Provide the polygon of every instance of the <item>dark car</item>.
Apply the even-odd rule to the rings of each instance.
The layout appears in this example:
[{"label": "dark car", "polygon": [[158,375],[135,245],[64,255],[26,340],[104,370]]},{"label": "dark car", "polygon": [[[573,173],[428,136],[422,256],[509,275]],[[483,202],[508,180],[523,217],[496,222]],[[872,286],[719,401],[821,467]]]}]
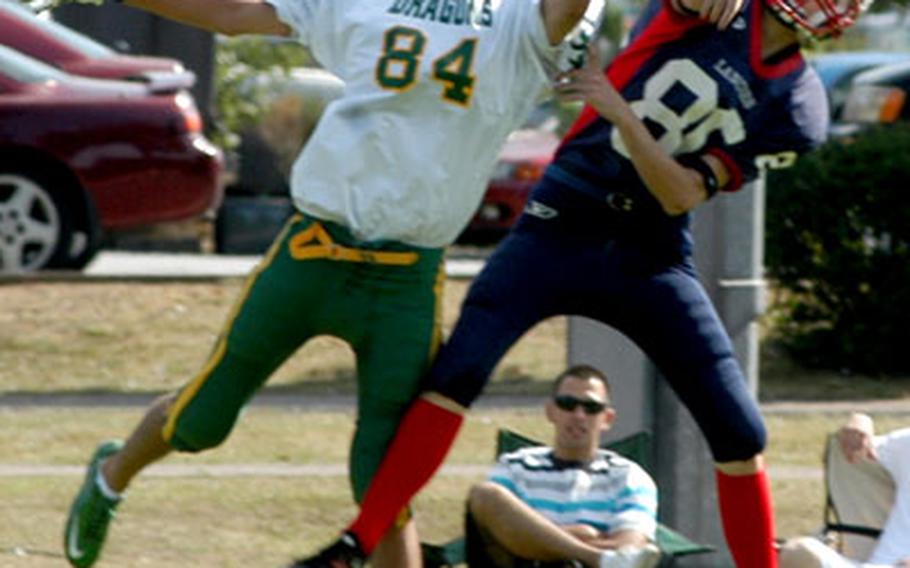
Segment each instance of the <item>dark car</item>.
[{"label": "dark car", "polygon": [[184,68],[182,63],[174,59],[144,56],[131,56],[120,54],[90,38],[50,19],[37,16],[24,6],[12,0],[0,0],[0,45],[4,45],[72,74],[98,78],[133,80],[144,82],[152,82],[170,88],[191,88],[196,80],[194,74]]},{"label": "dark car", "polygon": [[47,267],[74,268],[83,266],[97,250],[103,230],[110,232],[200,216],[218,206],[221,198],[222,154],[201,134],[201,119],[192,98],[184,91],[131,82],[92,79],[70,75],[6,47],[0,46],[0,271],[29,271]]}]

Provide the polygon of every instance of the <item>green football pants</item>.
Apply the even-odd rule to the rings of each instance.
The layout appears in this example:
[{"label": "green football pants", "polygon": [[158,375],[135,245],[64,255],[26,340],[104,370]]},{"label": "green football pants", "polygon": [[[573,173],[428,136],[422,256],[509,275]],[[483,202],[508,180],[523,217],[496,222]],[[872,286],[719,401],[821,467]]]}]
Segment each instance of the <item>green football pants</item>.
[{"label": "green football pants", "polygon": [[219,445],[229,434],[242,408],[278,367],[309,339],[318,335],[332,335],[349,343],[356,355],[358,383],[358,411],[356,429],[350,452],[350,477],[355,496],[359,502],[379,464],[403,414],[418,392],[419,382],[440,342],[440,302],[444,275],[441,249],[423,249],[391,241],[357,241],[345,227],[299,214],[292,217],[256,271],[250,277],[204,369],[180,391],[172,407],[163,433],[165,440],[180,451],[199,451]]}]

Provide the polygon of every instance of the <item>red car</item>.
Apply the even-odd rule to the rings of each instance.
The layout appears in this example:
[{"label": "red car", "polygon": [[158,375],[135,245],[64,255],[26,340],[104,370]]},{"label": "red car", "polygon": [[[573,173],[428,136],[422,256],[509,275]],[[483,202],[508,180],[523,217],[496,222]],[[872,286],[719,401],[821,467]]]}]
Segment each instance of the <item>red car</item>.
[{"label": "red car", "polygon": [[86,36],[52,20],[38,17],[24,6],[13,0],[0,0],[0,43],[72,74],[98,78],[134,80],[164,84],[171,88],[191,88],[196,80],[194,74],[184,68],[182,63],[174,59],[155,57],[122,55]]},{"label": "red car", "polygon": [[526,128],[511,133],[500,152],[499,159],[489,182],[487,190],[475,215],[459,239],[460,242],[475,242],[484,243],[501,238],[515,223],[523,210],[530,193],[551,161],[560,141],[559,137],[550,129],[540,127]]},{"label": "red car", "polygon": [[201,119],[192,99],[187,92],[141,83],[92,79],[70,75],[6,47],[0,46],[0,271],[28,271],[47,267],[78,268],[86,264],[96,252],[102,232],[198,217],[217,207],[221,199],[222,154],[201,134]]}]

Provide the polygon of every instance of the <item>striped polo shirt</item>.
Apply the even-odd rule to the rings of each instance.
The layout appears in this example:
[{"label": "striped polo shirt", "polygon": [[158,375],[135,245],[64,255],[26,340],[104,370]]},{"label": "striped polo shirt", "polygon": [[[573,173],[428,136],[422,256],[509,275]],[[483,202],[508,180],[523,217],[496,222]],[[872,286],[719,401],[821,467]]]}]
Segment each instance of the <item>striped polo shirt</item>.
[{"label": "striped polo shirt", "polygon": [[530,506],[558,525],[587,524],[602,532],[611,533],[621,530],[633,530],[643,533],[653,540],[655,536],[657,507],[657,488],[651,477],[636,463],[608,450],[600,450],[590,462],[570,462],[556,458],[548,446],[521,449],[501,456],[488,479],[505,487]]}]

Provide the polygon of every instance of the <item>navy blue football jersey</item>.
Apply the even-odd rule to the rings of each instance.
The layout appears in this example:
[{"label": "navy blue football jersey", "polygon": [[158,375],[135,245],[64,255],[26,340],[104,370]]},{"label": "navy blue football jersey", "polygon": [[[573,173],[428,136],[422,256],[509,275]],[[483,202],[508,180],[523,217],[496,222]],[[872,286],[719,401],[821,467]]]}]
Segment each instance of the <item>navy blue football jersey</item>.
[{"label": "navy blue football jersey", "polygon": [[[761,60],[762,0],[748,0],[742,11],[724,32],[697,17],[678,13],[661,0],[652,0],[637,24],[629,43],[607,68],[607,75],[665,150],[673,156],[714,154],[728,167],[732,181],[723,189],[731,192],[755,177],[762,166],[784,167],[795,161],[796,156],[823,142],[828,126],[828,104],[821,81],[802,57],[796,44],[768,61]],[[618,190],[655,209],[657,205],[636,173],[618,131],[589,107],[585,109],[566,137],[547,176],[597,197]]]}]

